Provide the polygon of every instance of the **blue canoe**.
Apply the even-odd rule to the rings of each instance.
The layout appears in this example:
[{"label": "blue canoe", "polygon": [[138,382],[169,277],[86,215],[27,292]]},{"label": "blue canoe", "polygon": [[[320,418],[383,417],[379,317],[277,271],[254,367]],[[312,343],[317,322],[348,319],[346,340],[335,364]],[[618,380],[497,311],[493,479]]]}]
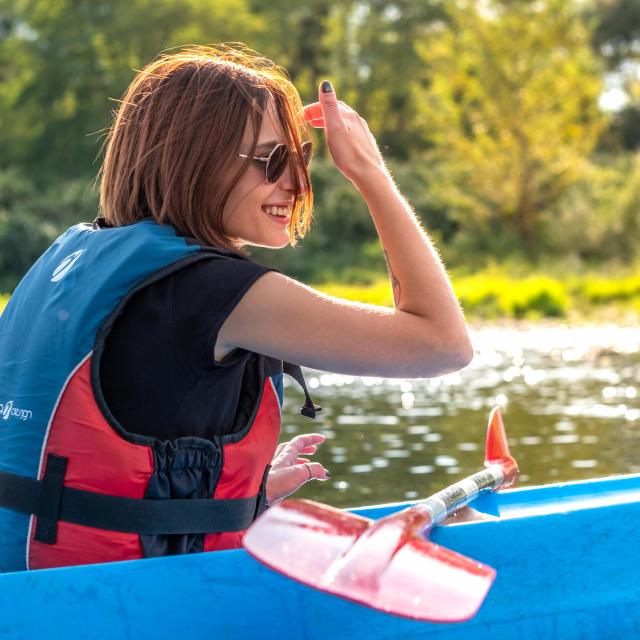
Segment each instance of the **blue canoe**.
[{"label": "blue canoe", "polygon": [[[0,638],[23,639],[27,638],[192,639],[245,638],[265,639],[316,638],[324,640],[438,639],[443,640],[518,638],[606,639],[640,638],[640,475],[636,475],[509,490],[490,496],[500,519],[438,527],[429,539],[496,568],[497,578],[478,614],[468,622],[453,624],[424,623],[390,616],[305,587],[263,567],[241,550],[4,574],[0,574]],[[382,517],[408,505],[404,503],[353,510],[371,518]]]}]

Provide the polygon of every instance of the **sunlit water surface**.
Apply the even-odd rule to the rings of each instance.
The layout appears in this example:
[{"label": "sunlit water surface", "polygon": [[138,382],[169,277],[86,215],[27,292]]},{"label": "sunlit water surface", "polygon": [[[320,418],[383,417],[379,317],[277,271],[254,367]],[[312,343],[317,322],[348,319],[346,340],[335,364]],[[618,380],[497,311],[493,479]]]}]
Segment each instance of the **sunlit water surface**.
[{"label": "sunlit water surface", "polygon": [[640,328],[537,326],[530,328],[486,328],[473,332],[476,355],[472,364],[461,372],[434,379],[388,379],[346,376],[312,370],[304,371],[314,401],[324,409],[314,422],[298,414],[303,398],[295,384],[285,382],[287,396],[283,418],[283,440],[299,433],[318,431],[328,438],[314,457],[332,472],[330,481],[309,483],[295,495],[318,500],[337,506],[352,506],[422,498],[453,482],[482,468],[486,425],[491,406],[502,405],[511,450],[521,469],[520,486],[640,472]]}]

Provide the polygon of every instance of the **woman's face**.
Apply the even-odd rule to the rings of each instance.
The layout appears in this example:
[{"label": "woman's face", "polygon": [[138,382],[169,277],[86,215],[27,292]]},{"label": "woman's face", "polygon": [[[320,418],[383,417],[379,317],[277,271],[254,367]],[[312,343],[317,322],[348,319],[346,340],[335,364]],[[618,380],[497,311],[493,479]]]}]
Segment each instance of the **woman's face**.
[{"label": "woman's face", "polygon": [[[291,214],[295,201],[294,185],[289,170],[285,169],[281,177],[274,183],[268,183],[265,176],[265,163],[251,162],[247,170],[233,189],[223,210],[222,217],[223,226],[226,233],[239,241],[240,245],[248,245],[272,248],[283,248],[289,244],[289,228],[291,221]],[[278,120],[272,98],[266,110],[254,155],[266,157],[277,143],[287,143],[284,131]],[[253,127],[249,120],[245,128],[240,153],[248,154],[254,137]],[[238,156],[237,163],[239,167],[246,159]]]}]

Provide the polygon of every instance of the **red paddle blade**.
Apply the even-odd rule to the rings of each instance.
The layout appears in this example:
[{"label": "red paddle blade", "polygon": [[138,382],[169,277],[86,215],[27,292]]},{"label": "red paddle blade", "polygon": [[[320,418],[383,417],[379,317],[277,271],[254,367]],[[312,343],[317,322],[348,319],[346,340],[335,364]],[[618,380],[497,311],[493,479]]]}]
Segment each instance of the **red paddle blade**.
[{"label": "red paddle blade", "polygon": [[244,546],[251,555],[271,568],[307,585],[392,614],[424,621],[451,622],[467,620],[475,614],[483,601],[495,577],[494,569],[423,539],[419,532],[429,527],[429,519],[425,512],[413,508],[375,522],[322,504],[301,500],[289,500],[270,508],[250,527],[243,539]]},{"label": "red paddle blade", "polygon": [[501,410],[498,405],[492,409],[489,419],[487,434],[485,456],[485,466],[498,465],[502,467],[505,474],[505,480],[500,489],[512,486],[516,481],[519,471],[516,460],[511,456],[508,444]]},{"label": "red paddle blade", "polygon": [[324,128],[324,119],[323,115],[322,108],[319,102],[316,102],[311,104],[304,107],[304,117],[306,121],[310,123],[313,127],[320,128]]}]

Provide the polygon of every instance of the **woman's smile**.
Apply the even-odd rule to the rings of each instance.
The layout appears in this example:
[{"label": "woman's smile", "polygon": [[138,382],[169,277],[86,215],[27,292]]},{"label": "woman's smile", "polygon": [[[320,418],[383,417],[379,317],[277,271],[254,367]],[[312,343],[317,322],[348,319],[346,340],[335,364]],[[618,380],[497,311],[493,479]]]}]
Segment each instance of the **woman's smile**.
[{"label": "woman's smile", "polygon": [[273,221],[281,225],[287,226],[289,223],[291,218],[292,206],[263,205],[261,208],[263,212],[269,216]]}]

